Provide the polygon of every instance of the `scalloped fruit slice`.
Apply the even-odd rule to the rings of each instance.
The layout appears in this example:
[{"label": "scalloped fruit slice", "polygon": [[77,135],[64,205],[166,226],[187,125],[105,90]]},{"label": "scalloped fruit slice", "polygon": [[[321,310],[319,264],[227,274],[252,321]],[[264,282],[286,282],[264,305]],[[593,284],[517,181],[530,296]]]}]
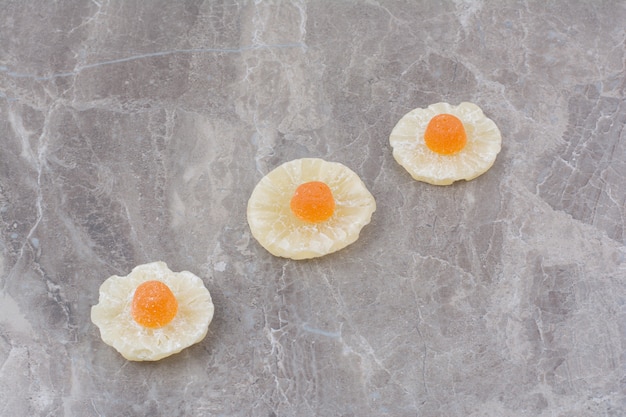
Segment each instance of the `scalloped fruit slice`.
[{"label": "scalloped fruit slice", "polygon": [[91,321],[99,328],[102,340],[113,347],[128,360],[139,361],[155,361],[171,355],[203,340],[206,335],[214,313],[214,307],[210,294],[200,278],[188,271],[172,272],[163,261],[136,266],[127,276],[112,276],[102,283],[99,293],[99,303],[91,308]]},{"label": "scalloped fruit slice", "polygon": [[375,200],[357,174],[340,163],[328,162],[318,158],[305,158],[289,161],[279,166],[262,178],[253,191],[248,202],[247,217],[252,234],[259,243],[273,255],[294,259],[306,259],[322,256],[339,250],[356,241],[362,228],[369,223],[376,208]]},{"label": "scalloped fruit slice", "polygon": [[400,119],[390,134],[390,142],[395,160],[408,171],[414,179],[436,185],[448,185],[459,180],[471,180],[486,172],[494,163],[497,156],[501,149],[501,134],[495,123],[484,115],[481,109],[473,103],[464,102],[457,106],[446,103],[435,103],[424,109],[420,108],[412,110]]}]

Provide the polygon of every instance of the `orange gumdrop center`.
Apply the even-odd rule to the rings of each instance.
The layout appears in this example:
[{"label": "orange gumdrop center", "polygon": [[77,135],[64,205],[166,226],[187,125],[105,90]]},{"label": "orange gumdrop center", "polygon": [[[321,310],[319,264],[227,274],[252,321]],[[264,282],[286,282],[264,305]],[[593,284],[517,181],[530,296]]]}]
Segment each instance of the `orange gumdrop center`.
[{"label": "orange gumdrop center", "polygon": [[465,147],[467,140],[466,131],[460,119],[453,115],[449,114],[438,114],[431,119],[424,134],[425,145],[434,152],[443,155],[452,155],[459,152]]},{"label": "orange gumdrop center", "polygon": [[164,326],[171,322],[176,315],[178,308],[178,303],[170,288],[162,282],[158,281],[146,281],[139,285],[136,289],[132,300],[131,313],[134,320],[139,324],[148,328],[159,328]]},{"label": "orange gumdrop center", "polygon": [[295,191],[290,203],[290,208],[295,216],[304,221],[312,223],[317,223],[325,221],[333,215],[335,208],[335,201],[332,192],[327,184],[317,181],[312,181],[300,185]]}]

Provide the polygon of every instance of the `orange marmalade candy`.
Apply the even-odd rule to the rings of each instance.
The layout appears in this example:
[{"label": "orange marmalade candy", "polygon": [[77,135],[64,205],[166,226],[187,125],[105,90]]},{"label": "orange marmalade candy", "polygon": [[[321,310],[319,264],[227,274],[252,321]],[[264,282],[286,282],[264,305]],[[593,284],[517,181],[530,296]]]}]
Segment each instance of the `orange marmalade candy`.
[{"label": "orange marmalade candy", "polygon": [[295,216],[304,221],[311,223],[319,223],[327,220],[333,215],[335,208],[335,201],[331,191],[327,184],[319,181],[311,181],[298,186],[291,200],[290,205],[291,210]]},{"label": "orange marmalade candy", "polygon": [[452,155],[459,152],[465,147],[467,140],[465,129],[460,119],[453,115],[444,113],[434,116],[430,121],[424,133],[424,140],[427,147],[434,152],[443,155]]},{"label": "orange marmalade candy", "polygon": [[162,282],[154,280],[149,281],[145,281],[136,288],[132,301],[131,312],[133,319],[139,324],[145,327],[152,328],[159,328],[165,326],[173,320],[177,313],[178,307],[178,303],[176,298],[169,287]]}]

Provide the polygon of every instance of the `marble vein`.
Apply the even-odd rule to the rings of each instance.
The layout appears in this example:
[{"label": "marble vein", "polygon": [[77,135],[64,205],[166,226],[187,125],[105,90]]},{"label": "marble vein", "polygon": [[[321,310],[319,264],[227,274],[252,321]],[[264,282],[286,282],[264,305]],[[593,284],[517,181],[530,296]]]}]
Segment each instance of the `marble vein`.
[{"label": "marble vein", "polygon": [[83,71],[94,68],[156,57],[161,57],[178,54],[201,54],[205,53],[218,54],[240,54],[248,51],[265,50],[298,49],[306,50],[307,44],[298,41],[297,43],[274,44],[258,44],[239,47],[225,48],[199,48],[168,50],[130,56],[126,57],[87,64],[77,66],[74,70],[61,72],[44,76],[26,73],[21,73],[4,66],[0,66],[0,72],[4,73],[13,78],[27,78],[39,81],[48,81],[56,78],[73,77],[79,74]]}]

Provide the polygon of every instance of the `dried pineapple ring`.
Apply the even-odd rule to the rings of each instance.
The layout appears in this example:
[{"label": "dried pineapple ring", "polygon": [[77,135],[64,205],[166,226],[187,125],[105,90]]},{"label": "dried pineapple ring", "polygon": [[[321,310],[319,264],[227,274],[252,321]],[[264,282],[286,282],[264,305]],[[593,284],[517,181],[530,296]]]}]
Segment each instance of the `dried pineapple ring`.
[{"label": "dried pineapple ring", "polygon": [[[209,325],[213,317],[214,309],[210,294],[199,277],[187,271],[179,272],[172,272],[163,261],[136,266],[127,276],[112,276],[103,282],[100,288],[99,303],[91,308],[91,321],[98,327],[103,341],[112,346],[128,360],[141,361],[155,361],[179,352],[183,349],[201,341],[206,336]],[[161,327],[153,328],[143,326],[134,319],[131,310],[136,289],[148,281],[157,281],[166,285],[175,297],[178,307],[172,320]]]},{"label": "dried pineapple ring", "polygon": [[[247,210],[247,217],[252,234],[262,246],[274,255],[294,259],[306,259],[322,256],[339,250],[356,241],[362,228],[370,222],[372,213],[376,210],[375,200],[357,174],[342,164],[329,162],[316,158],[305,158],[290,161],[279,166],[262,178],[253,191],[249,200]],[[297,188],[307,182],[321,182],[328,186],[334,199],[334,211],[325,221],[311,222],[300,219],[292,212],[290,202]]]},{"label": "dried pineapple ring", "polygon": [[[470,180],[475,178],[487,171],[494,163],[497,155],[501,149],[501,134],[495,123],[484,115],[481,109],[473,103],[464,102],[457,106],[453,106],[447,103],[435,103],[424,109],[415,109],[403,116],[393,129],[390,135],[390,143],[393,149],[393,155],[397,162],[407,170],[414,179],[436,185],[448,185],[460,179]],[[466,144],[455,153],[447,154],[439,153],[430,149],[427,145],[424,137],[427,127],[432,119],[441,114],[453,115],[461,121],[466,133]]]}]

